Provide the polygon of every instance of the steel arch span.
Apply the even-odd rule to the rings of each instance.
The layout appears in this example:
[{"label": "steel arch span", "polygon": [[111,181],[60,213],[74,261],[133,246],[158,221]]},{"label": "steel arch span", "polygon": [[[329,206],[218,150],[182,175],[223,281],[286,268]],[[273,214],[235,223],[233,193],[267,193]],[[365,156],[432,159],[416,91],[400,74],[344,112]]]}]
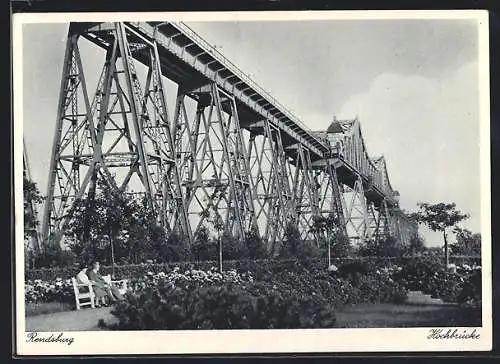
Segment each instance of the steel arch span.
[{"label": "steel arch span", "polygon": [[[98,177],[110,187],[129,192],[138,191],[145,196],[159,223],[168,231],[182,232],[192,241],[201,227],[216,216],[235,237],[243,238],[252,230],[257,230],[272,252],[283,237],[288,224],[297,225],[304,240],[319,241],[320,237],[313,227],[315,216],[334,216],[338,229],[354,241],[379,240],[388,235],[394,235],[405,245],[418,230],[399,208],[397,191],[392,190],[384,158],[372,159],[367,155],[359,120],[334,121],[326,131],[312,132],[284,107],[183,23],[161,22],[121,22],[117,23],[70,23],[64,61],[42,228],[43,243],[60,243],[71,215],[74,202],[99,188]],[[87,70],[82,44],[102,50],[101,72],[98,77]],[[95,85],[90,85],[90,78],[97,78]],[[174,101],[170,111],[169,99]]]}]

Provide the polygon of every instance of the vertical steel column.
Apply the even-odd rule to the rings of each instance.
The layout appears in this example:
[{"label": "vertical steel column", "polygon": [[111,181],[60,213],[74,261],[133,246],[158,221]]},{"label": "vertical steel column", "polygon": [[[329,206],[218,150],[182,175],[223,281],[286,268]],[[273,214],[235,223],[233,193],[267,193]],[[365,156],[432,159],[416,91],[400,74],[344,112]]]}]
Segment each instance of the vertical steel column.
[{"label": "vertical steel column", "polygon": [[347,236],[345,216],[342,196],[335,168],[331,163],[329,158],[325,158],[320,165],[323,166],[316,171],[315,181],[318,187],[319,211],[321,215],[326,216],[333,214],[337,221],[337,227],[342,235]]},{"label": "vertical steel column", "polygon": [[[219,218],[224,222],[225,229],[236,237],[245,238],[247,232],[257,226],[255,217],[252,178],[248,164],[248,156],[240,128],[236,104],[233,96],[226,93],[214,84],[188,90],[181,87],[178,95],[174,123],[176,130],[175,143],[180,160],[181,180],[186,192],[186,205],[194,233],[208,221]],[[196,119],[190,123],[186,103],[186,96],[190,96],[197,104]]]},{"label": "vertical steel column", "polygon": [[381,239],[386,239],[393,234],[392,223],[391,224],[392,219],[393,219],[387,206],[386,200],[384,199],[381,204],[379,211],[378,226],[377,231],[378,239],[383,240]]},{"label": "vertical steel column", "polygon": [[[180,182],[175,176],[174,152],[170,134],[168,115],[164,99],[165,93],[161,78],[158,54],[154,44],[141,37],[122,23],[114,23],[104,30],[99,28],[75,29],[72,24],[69,34],[61,85],[61,92],[52,155],[44,220],[44,238],[48,240],[51,233],[53,242],[59,243],[66,225],[71,217],[74,201],[83,197],[90,185],[92,192],[96,188],[95,184],[98,174],[111,188],[119,188],[125,192],[130,188],[144,191],[153,212],[165,229],[171,230],[179,225],[179,229],[189,234],[182,204],[171,203],[176,200],[182,200]],[[89,98],[77,42],[79,38],[95,36],[94,32],[100,36],[105,32],[109,40],[103,69],[91,104]],[[132,52],[142,52],[148,63],[148,74],[144,93],[136,70]],[[128,38],[134,38],[136,47],[132,50]],[[80,177],[83,172],[85,176],[81,182]],[[72,172],[68,172],[69,165]]]},{"label": "vertical steel column", "polygon": [[257,208],[255,212],[256,219],[263,230],[263,238],[267,241],[269,251],[274,252],[276,243],[284,238],[285,229],[288,223],[295,221],[295,212],[293,208],[288,176],[282,143],[280,131],[266,119],[250,125],[251,133],[249,143],[249,166],[253,177],[254,191],[254,196]]},{"label": "vertical steel column", "polygon": [[[34,229],[30,234],[29,249],[32,249],[35,253],[39,253],[41,249],[40,242],[40,234],[39,227],[37,224]],[[24,137],[23,140],[23,177],[27,179],[28,181],[32,181],[30,169],[29,165],[28,154]],[[38,219],[38,212],[35,206],[32,201],[24,201],[25,205],[24,204],[25,214],[27,209],[28,214],[34,218],[34,219]]]},{"label": "vertical steel column", "polygon": [[373,202],[367,200],[366,206],[367,208],[367,220],[366,227],[367,227],[365,235],[365,239],[369,239],[371,240],[373,239],[377,241],[379,237],[378,232],[378,224],[380,217],[381,216],[377,216],[377,212],[375,206]]},{"label": "vertical steel column", "polygon": [[[162,76],[158,50],[155,42],[149,50],[151,63],[148,72],[145,89],[145,93],[143,105],[143,111],[147,112],[148,107],[154,117],[147,130],[155,136],[155,150],[160,168],[158,172],[162,178],[157,183],[161,185],[163,193],[161,200],[162,206],[161,210],[166,218],[171,220],[166,222],[167,226],[178,228],[179,232],[184,233],[190,240],[192,235],[182,189],[181,184],[181,179],[178,164],[178,159],[175,150],[174,140],[172,136],[170,123],[166,101],[166,94]],[[165,174],[166,170],[170,174]]]},{"label": "vertical steel column", "polygon": [[[345,202],[346,204],[346,217],[348,234],[350,239],[360,243],[364,243],[367,237],[368,225],[369,224],[367,206],[365,198],[363,184],[361,177],[359,175],[356,179],[352,188],[344,186],[348,193],[343,195],[345,199],[350,197],[350,200]],[[347,194],[351,195],[347,196]]]},{"label": "vertical steel column", "polygon": [[304,240],[314,240],[319,244],[318,237],[311,233],[313,230],[313,216],[320,216],[317,180],[316,182],[313,175],[312,165],[309,152],[304,146],[298,143],[287,148],[296,151],[295,158],[295,175],[293,179],[293,189],[292,193],[294,200],[294,204],[297,210],[298,225],[301,235]]},{"label": "vertical steel column", "polygon": [[137,74],[133,65],[133,58],[127,42],[127,39],[123,24],[119,23],[115,23],[117,39],[125,78],[126,86],[126,93],[129,105],[133,128],[135,132],[135,136],[138,143],[136,144],[140,166],[139,168],[142,181],[148,196],[148,201],[153,208],[156,201],[153,189],[151,175],[152,171],[148,167],[149,156],[146,153],[143,123],[145,121],[141,112],[142,97],[142,93]]},{"label": "vertical steel column", "polygon": [[[78,47],[79,34],[75,32],[74,26],[70,26],[68,33],[62,73],[56,123],[49,168],[49,174],[42,226],[42,241],[44,245],[52,244],[57,245],[61,241],[63,228],[67,221],[74,201],[82,196],[89,181],[93,166],[85,157],[93,156],[96,137],[93,120],[93,114],[95,110],[96,100],[90,105]],[[88,168],[83,184],[73,178],[80,175],[71,171]],[[82,97],[85,105],[80,105]]]}]

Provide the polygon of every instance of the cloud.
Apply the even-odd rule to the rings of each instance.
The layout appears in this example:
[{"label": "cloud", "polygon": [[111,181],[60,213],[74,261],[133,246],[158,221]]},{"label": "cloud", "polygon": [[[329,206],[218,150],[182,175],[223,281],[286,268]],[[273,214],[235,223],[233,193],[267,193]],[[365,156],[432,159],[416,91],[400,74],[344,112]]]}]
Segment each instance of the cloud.
[{"label": "cloud", "polygon": [[[387,160],[390,178],[394,188],[401,192],[401,206],[406,209],[415,209],[417,201],[433,202],[450,201],[457,202],[457,207],[471,215],[467,225],[476,232],[480,230],[479,135],[478,62],[472,62],[464,65],[449,77],[440,79],[390,73],[385,73],[375,78],[367,91],[350,97],[341,109],[338,118],[350,118],[357,115],[360,120],[368,152],[373,156],[384,154]],[[434,241],[437,237],[430,234],[426,234]]]}]

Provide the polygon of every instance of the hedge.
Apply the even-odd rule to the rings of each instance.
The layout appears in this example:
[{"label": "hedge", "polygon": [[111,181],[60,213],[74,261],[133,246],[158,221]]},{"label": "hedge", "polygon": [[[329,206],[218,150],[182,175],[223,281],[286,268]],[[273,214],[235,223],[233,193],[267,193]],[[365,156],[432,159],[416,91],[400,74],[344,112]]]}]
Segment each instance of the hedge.
[{"label": "hedge", "polygon": [[[218,261],[197,261],[195,262],[144,263],[140,264],[114,265],[114,278],[119,279],[140,277],[149,272],[155,273],[162,272],[168,272],[179,266],[181,271],[189,270],[195,268],[204,270],[218,265]],[[298,260],[294,259],[263,259],[253,260],[248,259],[244,260],[223,261],[223,269],[234,269],[238,271],[250,271],[256,274],[261,270],[266,267],[274,269],[292,269]],[[374,266],[397,264],[403,266],[410,261],[425,259],[436,259],[436,257],[430,256],[423,256],[418,258],[408,257],[397,258],[387,257],[360,257],[332,258],[331,262],[335,265],[342,265],[355,262],[364,263]],[[45,281],[50,281],[58,278],[67,279],[76,275],[79,269],[73,265],[68,267],[63,267],[32,269],[25,270],[25,280],[32,280],[39,279]],[[312,259],[310,260],[300,260],[302,264],[307,267],[318,266],[327,268],[327,263],[326,259]],[[111,266],[101,266],[101,275],[111,274],[113,270]],[[460,257],[461,262],[472,262],[477,263],[480,258],[468,257]]]},{"label": "hedge", "polygon": [[[174,267],[179,267],[181,271],[192,269],[208,269],[218,265],[218,261],[194,261],[192,262],[147,263],[137,264],[115,265],[114,270],[114,276],[116,279],[131,278],[142,276],[148,272],[157,273],[162,271],[167,272],[172,271]],[[296,264],[296,259],[260,259],[258,260],[235,260],[223,262],[223,270],[232,269],[248,271],[254,271],[270,265],[285,269]],[[46,281],[50,281],[59,278],[66,279],[75,276],[79,270],[77,266],[69,266],[67,267],[57,267],[51,268],[29,269],[25,270],[25,280],[33,280],[38,279]],[[342,258],[332,259],[332,264],[336,265],[354,261],[371,261],[384,264],[395,260],[391,258],[376,258]],[[320,265],[327,267],[327,261],[322,259],[320,260],[313,260],[301,261],[305,266]],[[107,266],[101,265],[100,271],[101,275],[111,274],[113,270],[111,266]]]}]

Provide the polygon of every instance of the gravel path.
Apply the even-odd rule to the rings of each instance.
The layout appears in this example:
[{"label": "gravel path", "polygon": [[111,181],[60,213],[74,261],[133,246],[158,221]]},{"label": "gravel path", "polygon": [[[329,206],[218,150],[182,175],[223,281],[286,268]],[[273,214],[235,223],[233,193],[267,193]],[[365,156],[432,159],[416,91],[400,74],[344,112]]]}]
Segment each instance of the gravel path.
[{"label": "gravel path", "polygon": [[112,307],[94,308],[84,308],[80,310],[53,313],[35,316],[26,318],[26,331],[81,331],[100,330],[97,324],[99,319],[103,318],[106,323],[111,323],[115,318],[110,312]]},{"label": "gravel path", "polygon": [[[481,326],[481,309],[474,309],[443,305],[409,305],[387,304],[361,304],[351,307],[346,307],[337,311],[337,327],[349,328],[416,327],[459,326]],[[45,331],[49,332],[74,331],[98,331],[98,320],[102,318],[108,324],[116,322],[116,318],[110,312],[112,308],[85,309],[40,315],[26,318],[26,331]]]}]

